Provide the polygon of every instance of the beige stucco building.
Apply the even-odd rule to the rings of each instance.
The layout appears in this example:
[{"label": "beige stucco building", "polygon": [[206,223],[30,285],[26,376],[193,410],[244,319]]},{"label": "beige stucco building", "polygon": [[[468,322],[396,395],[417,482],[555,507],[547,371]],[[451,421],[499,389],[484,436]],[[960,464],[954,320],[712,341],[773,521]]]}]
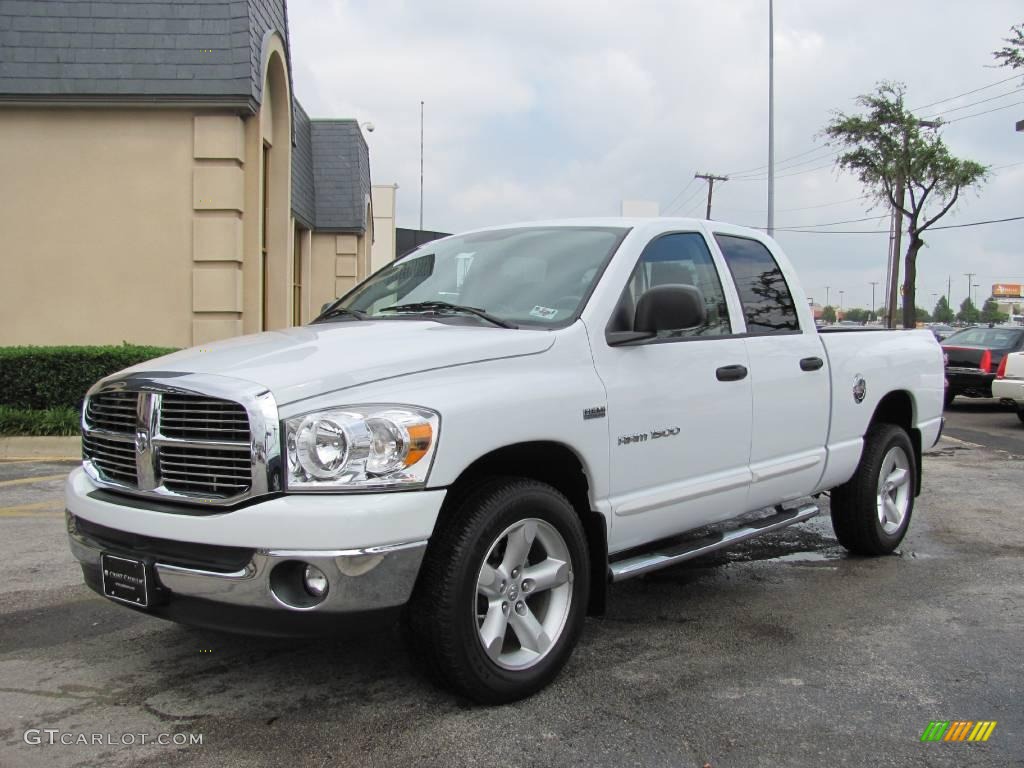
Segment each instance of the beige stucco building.
[{"label": "beige stucco building", "polygon": [[[371,193],[368,147],[359,125],[354,120],[311,120],[293,96],[286,8],[283,0],[81,3],[41,0],[0,7],[0,344],[103,344],[127,342],[183,347],[240,334],[301,324],[314,317],[322,306],[394,256],[394,187]],[[371,256],[376,219],[384,229],[380,244]],[[381,216],[373,209],[379,196]]]}]

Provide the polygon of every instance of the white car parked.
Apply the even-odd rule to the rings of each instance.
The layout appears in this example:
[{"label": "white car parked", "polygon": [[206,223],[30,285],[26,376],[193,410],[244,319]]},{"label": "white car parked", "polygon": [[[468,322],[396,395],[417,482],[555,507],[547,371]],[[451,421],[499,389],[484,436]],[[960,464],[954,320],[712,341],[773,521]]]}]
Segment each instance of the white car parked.
[{"label": "white car parked", "polygon": [[[833,528],[845,548],[864,555],[890,554],[904,537],[921,484],[921,453],[941,435],[944,381],[942,352],[930,331],[818,331],[794,270],[774,241],[747,228],[687,219],[600,219],[541,223],[482,230],[429,243],[370,277],[307,325],[218,342],[153,360],[99,382],[89,392],[82,418],[84,462],[66,484],[69,540],[90,588],[127,606],[169,619],[239,631],[304,632],[344,625],[358,611],[403,606],[414,649],[432,676],[478,702],[504,702],[530,695],[552,680],[574,650],[587,612],[600,612],[610,584],[806,519],[819,512],[814,497],[830,490]],[[685,534],[713,525],[720,532],[695,539]]]},{"label": "white car parked", "polygon": [[1018,418],[1024,423],[1024,351],[1005,355],[997,371],[996,378],[992,385],[993,396],[1006,404],[1010,404],[1016,406]]}]

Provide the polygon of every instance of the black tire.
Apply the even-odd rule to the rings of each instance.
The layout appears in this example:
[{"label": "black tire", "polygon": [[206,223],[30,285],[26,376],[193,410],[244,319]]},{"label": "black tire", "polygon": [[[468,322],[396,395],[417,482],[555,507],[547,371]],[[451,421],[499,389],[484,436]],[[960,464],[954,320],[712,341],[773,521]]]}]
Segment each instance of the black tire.
[{"label": "black tire", "polygon": [[956,393],[952,391],[947,389],[944,396],[944,408],[948,409],[951,405],[956,397]]},{"label": "black tire", "polygon": [[[482,704],[501,704],[525,698],[549,684],[567,662],[582,632],[588,600],[590,573],[586,536],[580,518],[566,497],[549,485],[534,480],[518,478],[495,478],[476,487],[438,524],[423,562],[413,594],[406,608],[406,626],[411,653],[434,681]],[[478,576],[493,546],[505,531],[525,520],[540,520],[554,528],[567,548],[571,570],[568,585],[568,615],[550,648],[528,669],[514,670],[503,668],[486,652],[478,628]],[[517,638],[513,628],[513,645]]]},{"label": "black tire", "polygon": [[[832,490],[830,500],[833,528],[840,544],[852,553],[869,556],[887,555],[893,552],[905,536],[912,515],[916,491],[917,471],[915,455],[909,435],[899,426],[884,423],[871,426],[867,434],[860,462],[852,478],[846,483]],[[888,533],[880,517],[879,504],[880,471],[886,457],[893,448],[901,449],[908,465],[906,510],[898,527]]]},{"label": "black tire", "polygon": [[1020,407],[1017,411],[1017,415],[1019,419],[1023,424],[1024,422],[1024,407]]}]

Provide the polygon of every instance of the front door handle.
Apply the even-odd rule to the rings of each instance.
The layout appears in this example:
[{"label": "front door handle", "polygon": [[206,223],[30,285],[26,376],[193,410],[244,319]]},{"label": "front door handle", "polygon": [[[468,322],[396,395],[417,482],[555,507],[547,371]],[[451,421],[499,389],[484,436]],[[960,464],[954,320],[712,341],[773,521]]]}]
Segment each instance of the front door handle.
[{"label": "front door handle", "polygon": [[748,373],[748,369],[742,365],[730,365],[721,367],[716,370],[716,376],[719,381],[736,381],[744,379]]},{"label": "front door handle", "polygon": [[815,371],[820,369],[823,367],[824,363],[822,359],[818,357],[808,357],[800,360],[800,368],[804,371]]}]

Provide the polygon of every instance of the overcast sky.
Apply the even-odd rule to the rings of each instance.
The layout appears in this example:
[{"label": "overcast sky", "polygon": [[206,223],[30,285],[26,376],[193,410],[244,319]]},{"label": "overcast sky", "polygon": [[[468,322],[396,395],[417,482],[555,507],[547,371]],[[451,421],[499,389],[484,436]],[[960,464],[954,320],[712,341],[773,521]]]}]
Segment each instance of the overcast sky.
[{"label": "overcast sky", "polygon": [[[736,174],[737,179],[715,188],[713,218],[763,227],[767,210],[764,170],[738,174],[767,164],[767,0],[692,1],[520,0],[514,3],[291,0],[289,9],[295,93],[312,117],[352,117],[375,123],[369,139],[373,183],[398,183],[398,225],[417,227],[419,198],[419,103],[426,101],[424,228],[452,232],[479,226],[566,216],[618,215],[622,199],[654,199],[664,214],[704,216],[704,189],[690,182],[695,171]],[[924,105],[1004,80],[1011,71],[992,68],[992,55],[1013,24],[1024,21],[1024,6],[1009,0],[860,0],[775,0],[776,227],[834,222],[885,213],[867,210],[857,181],[832,169],[828,150],[816,136],[834,109],[854,111],[854,98],[884,78],[906,82],[910,107]],[[954,306],[967,295],[967,271],[977,272],[978,297],[985,298],[996,281],[1024,282],[1024,221],[931,233],[919,258],[918,303],[931,309],[951,274]],[[954,153],[999,168],[979,194],[970,193],[942,225],[1024,215],[1024,136],[1013,129],[1024,114],[1024,103],[947,125],[942,132]],[[796,264],[808,294],[821,303],[830,285],[832,303],[870,307],[872,281],[884,282],[887,234],[813,234],[778,232],[778,238]],[[1020,78],[920,111],[922,118],[945,112],[947,121],[1024,101]],[[830,227],[838,230],[887,228],[881,219]]]}]

